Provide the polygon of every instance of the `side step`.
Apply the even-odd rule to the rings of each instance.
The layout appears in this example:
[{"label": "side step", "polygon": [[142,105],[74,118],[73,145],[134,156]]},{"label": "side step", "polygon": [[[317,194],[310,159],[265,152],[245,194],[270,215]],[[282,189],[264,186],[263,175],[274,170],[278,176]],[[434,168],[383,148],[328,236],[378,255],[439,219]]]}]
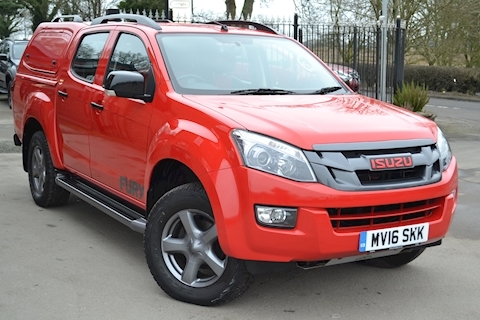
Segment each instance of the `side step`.
[{"label": "side step", "polygon": [[110,197],[109,197],[75,178],[64,174],[57,174],[56,179],[56,184],[98,209],[137,232],[144,233],[146,226],[146,219],[141,214]]}]

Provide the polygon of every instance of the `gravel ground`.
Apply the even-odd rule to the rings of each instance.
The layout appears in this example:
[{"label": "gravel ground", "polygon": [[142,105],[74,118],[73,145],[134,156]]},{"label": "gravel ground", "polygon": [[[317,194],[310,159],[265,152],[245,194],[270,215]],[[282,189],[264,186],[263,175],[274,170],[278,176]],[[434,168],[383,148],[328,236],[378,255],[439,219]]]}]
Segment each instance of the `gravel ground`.
[{"label": "gravel ground", "polygon": [[0,153],[21,153],[21,147],[18,147],[13,144],[13,141],[0,141]]}]

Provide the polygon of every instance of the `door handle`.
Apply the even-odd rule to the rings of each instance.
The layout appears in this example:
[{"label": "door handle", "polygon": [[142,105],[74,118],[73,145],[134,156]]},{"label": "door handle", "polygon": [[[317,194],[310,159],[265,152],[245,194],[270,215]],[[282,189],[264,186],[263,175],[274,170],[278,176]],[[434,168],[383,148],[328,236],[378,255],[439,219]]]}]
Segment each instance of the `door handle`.
[{"label": "door handle", "polygon": [[94,108],[99,110],[103,110],[104,109],[103,105],[95,103],[96,102],[90,102],[90,105]]},{"label": "door handle", "polygon": [[68,93],[60,90],[58,90],[57,93],[61,96],[65,98],[69,97],[68,96]]}]

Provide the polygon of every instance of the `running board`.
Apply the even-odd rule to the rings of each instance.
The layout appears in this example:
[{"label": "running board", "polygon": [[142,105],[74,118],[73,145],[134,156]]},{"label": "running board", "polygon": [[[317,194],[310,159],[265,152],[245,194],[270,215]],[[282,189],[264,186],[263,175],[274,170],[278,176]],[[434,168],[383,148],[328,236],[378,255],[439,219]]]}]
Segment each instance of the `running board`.
[{"label": "running board", "polygon": [[57,174],[55,181],[57,185],[73,194],[106,214],[137,232],[144,233],[146,226],[146,219],[138,212],[126,206],[112,198],[107,196],[75,178],[64,174]]}]

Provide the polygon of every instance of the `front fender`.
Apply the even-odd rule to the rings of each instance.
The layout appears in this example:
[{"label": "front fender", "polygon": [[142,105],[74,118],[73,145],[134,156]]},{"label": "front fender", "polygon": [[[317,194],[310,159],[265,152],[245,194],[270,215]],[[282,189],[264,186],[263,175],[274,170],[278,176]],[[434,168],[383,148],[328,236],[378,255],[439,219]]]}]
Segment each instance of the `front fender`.
[{"label": "front fender", "polygon": [[[155,166],[158,162],[164,159],[174,159],[184,164],[194,172],[198,178],[209,172],[220,170],[236,166],[240,164],[236,151],[229,136],[229,130],[215,128],[211,129],[196,122],[185,119],[176,119],[165,123],[163,127],[155,134],[150,145],[147,156],[147,168],[146,177],[150,177]],[[144,181],[148,183],[151,181]]]},{"label": "front fender", "polygon": [[[208,174],[212,172],[231,172],[231,168],[240,165],[240,161],[236,150],[230,137],[230,129],[221,125],[211,127],[211,129],[189,120],[183,119],[176,119],[168,122],[155,134],[149,151],[147,157],[147,167],[146,178],[151,179],[153,171],[157,163],[164,159],[173,159],[182,163],[190,169],[197,176],[204,187],[210,201],[217,226],[219,242],[221,246],[228,247],[226,239],[225,216],[221,208],[218,190],[216,190],[217,182],[214,177],[218,177],[221,175]],[[151,185],[152,181],[145,181],[145,185]],[[237,186],[233,185],[231,190],[235,190]]]}]

